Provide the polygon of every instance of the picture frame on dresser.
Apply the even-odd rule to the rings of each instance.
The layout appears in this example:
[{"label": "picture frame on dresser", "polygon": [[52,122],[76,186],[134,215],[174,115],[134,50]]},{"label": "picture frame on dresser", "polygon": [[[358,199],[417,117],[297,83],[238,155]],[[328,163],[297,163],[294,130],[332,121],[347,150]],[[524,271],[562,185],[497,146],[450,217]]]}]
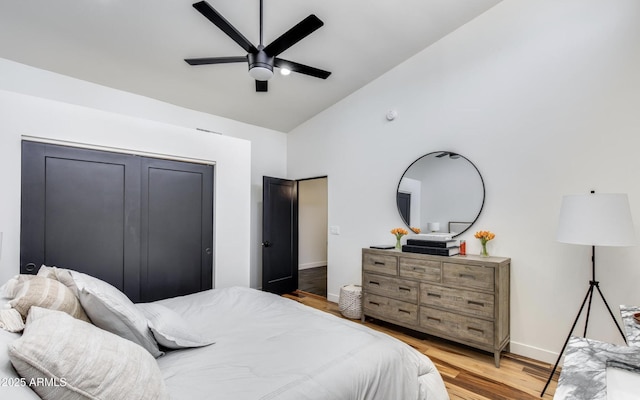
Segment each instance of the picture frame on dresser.
[{"label": "picture frame on dresser", "polygon": [[439,256],[380,249],[362,248],[362,321],[369,317],[493,353],[496,367],[499,368],[501,352],[510,349],[510,258],[502,257],[458,256]]}]

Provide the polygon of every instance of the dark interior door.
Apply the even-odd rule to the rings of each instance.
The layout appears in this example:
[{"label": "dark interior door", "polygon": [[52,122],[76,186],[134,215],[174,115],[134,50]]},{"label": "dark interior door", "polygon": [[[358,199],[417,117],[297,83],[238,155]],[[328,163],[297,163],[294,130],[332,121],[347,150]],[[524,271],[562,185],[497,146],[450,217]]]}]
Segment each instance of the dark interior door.
[{"label": "dark interior door", "polygon": [[76,270],[100,278],[121,290],[134,301],[150,301],[212,288],[213,198],[213,166],[163,160],[130,155],[24,141],[22,157],[21,273],[35,273],[42,264]]},{"label": "dark interior door", "polygon": [[264,176],[263,181],[263,199],[262,286],[263,290],[279,294],[295,291],[298,286],[298,221],[297,182],[295,181]]},{"label": "dark interior door", "polygon": [[400,213],[404,220],[407,225],[410,225],[410,214],[411,206],[410,208],[411,200],[411,193],[398,192],[397,197],[397,202]]},{"label": "dark interior door", "polygon": [[143,158],[142,163],[142,200],[141,209],[146,211],[141,215],[141,261],[142,297],[146,302],[162,298],[178,296],[212,288],[212,194],[213,170],[211,166],[148,158]]}]

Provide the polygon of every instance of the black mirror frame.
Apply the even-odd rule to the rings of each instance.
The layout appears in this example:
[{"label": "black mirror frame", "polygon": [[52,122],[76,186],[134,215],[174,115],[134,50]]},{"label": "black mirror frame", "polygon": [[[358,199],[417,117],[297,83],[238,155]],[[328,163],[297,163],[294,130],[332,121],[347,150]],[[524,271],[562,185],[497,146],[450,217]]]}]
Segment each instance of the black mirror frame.
[{"label": "black mirror frame", "polygon": [[475,218],[466,229],[453,236],[456,237],[461,235],[472,227],[478,219],[481,214],[484,207],[486,196],[486,189],[483,177],[476,165],[467,158],[459,153],[448,151],[435,151],[423,155],[415,160],[406,168],[401,177],[396,188],[395,196],[397,209],[398,213],[405,224],[410,230],[411,228],[409,222],[405,220],[400,209],[400,205],[398,199],[399,190],[402,180],[409,169],[417,162],[425,157],[435,154],[441,154],[440,157],[447,155],[450,156],[457,156],[463,158],[472,165],[477,172],[482,185],[482,202],[479,210]]}]

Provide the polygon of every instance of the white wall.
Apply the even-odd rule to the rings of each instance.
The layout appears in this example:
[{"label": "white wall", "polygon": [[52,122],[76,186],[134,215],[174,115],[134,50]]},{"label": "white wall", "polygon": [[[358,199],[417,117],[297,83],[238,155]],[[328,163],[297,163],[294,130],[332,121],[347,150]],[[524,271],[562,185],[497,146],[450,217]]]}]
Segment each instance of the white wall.
[{"label": "white wall", "polygon": [[[243,254],[249,251],[250,268],[248,285],[259,288],[261,277],[262,175],[286,177],[286,135],[280,132],[234,121],[229,119],[183,108],[141,96],[109,88],[31,67],[0,58],[0,89],[103,111],[116,115],[133,117],[136,121],[133,125],[144,125],[148,122],[156,121],[181,128],[170,134],[184,139],[185,154],[198,153],[204,151],[196,147],[205,144],[209,152],[206,156],[211,157],[217,154],[224,156],[234,156],[234,151],[230,147],[227,152],[220,144],[230,142],[225,136],[251,140],[250,162],[250,211],[246,213],[224,211],[225,218],[236,219],[224,230],[236,241],[243,239],[242,245],[237,247]],[[130,139],[137,136],[132,132],[128,136],[124,134],[120,135],[119,145],[124,148],[130,148]],[[204,132],[195,133],[190,131],[199,128],[221,133],[221,136]],[[244,223],[245,214],[250,215],[250,229]],[[172,154],[174,150],[169,147],[163,149],[164,153]],[[154,135],[148,142],[158,142],[158,136]],[[246,230],[250,233],[248,239],[244,240]],[[2,131],[0,137],[3,137],[9,133]],[[193,137],[195,141],[188,141],[186,137]],[[16,246],[18,242],[12,242],[10,246]],[[40,119],[35,113],[31,117]],[[47,131],[43,127],[37,131]],[[139,144],[143,149],[147,144]],[[182,132],[191,132],[185,136]],[[29,134],[27,131],[18,134]],[[13,154],[14,149],[8,151]],[[46,121],[41,122],[46,126]]]},{"label": "white wall", "polygon": [[[330,235],[328,249],[328,290],[330,299],[337,300],[340,285],[360,282],[361,248],[380,243],[394,243],[389,230],[402,224],[395,202],[395,189],[406,166],[420,155],[439,150],[455,151],[470,159],[482,173],[487,190],[485,207],[474,227],[460,238],[467,240],[468,252],[479,252],[480,246],[472,233],[479,229],[492,230],[497,236],[489,245],[490,254],[512,257],[511,282],[511,351],[547,361],[555,361],[586,291],[590,277],[590,248],[555,242],[555,230],[562,195],[590,191],[628,193],[636,227],[640,220],[640,186],[636,175],[640,169],[640,23],[640,3],[636,0],[522,0],[502,2],[492,9],[357,92],[294,130],[290,135],[288,145],[289,177],[328,175],[329,225],[341,226],[341,235]],[[640,247],[598,249],[597,259],[600,284],[617,317],[619,304],[640,304]],[[616,343],[623,343],[600,300],[595,298],[588,336]],[[389,109],[398,110],[399,117],[390,123],[384,116]]]},{"label": "white wall", "polygon": [[300,181],[298,184],[298,214],[299,236],[299,248],[298,257],[299,269],[305,269],[327,265],[327,233],[328,229],[327,178],[319,178]]}]

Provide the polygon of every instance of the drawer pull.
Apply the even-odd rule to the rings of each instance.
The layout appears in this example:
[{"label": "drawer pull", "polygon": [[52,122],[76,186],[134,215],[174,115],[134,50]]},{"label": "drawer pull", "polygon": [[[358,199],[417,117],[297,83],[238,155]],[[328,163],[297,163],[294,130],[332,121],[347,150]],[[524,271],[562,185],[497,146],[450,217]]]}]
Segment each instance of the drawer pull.
[{"label": "drawer pull", "polygon": [[428,316],[427,319],[428,320],[434,321],[440,323],[441,321],[441,319],[439,318],[432,317]]},{"label": "drawer pull", "polygon": [[376,302],[370,301],[369,302],[370,305],[380,306],[380,304]]},{"label": "drawer pull", "polygon": [[476,278],[475,275],[469,274],[461,274],[463,273],[459,274],[459,277],[462,278],[474,279]]},{"label": "drawer pull", "polygon": [[411,314],[411,312],[403,309],[398,309],[398,311],[402,313]]},{"label": "drawer pull", "polygon": [[379,287],[380,283],[379,282],[373,281],[369,281],[369,284],[374,285],[378,285]]},{"label": "drawer pull", "polygon": [[443,297],[439,294],[435,293],[427,293],[428,298],[429,297],[433,297],[440,298]]},{"label": "drawer pull", "polygon": [[484,330],[476,328],[470,327],[466,328],[470,331],[474,331],[480,333],[480,334],[484,334]]},{"label": "drawer pull", "polygon": [[469,300],[466,302],[470,305],[475,305],[483,307],[485,306],[485,303],[474,301]]},{"label": "drawer pull", "polygon": [[400,292],[401,291],[405,291],[409,292],[412,290],[409,288],[403,287],[399,287]]},{"label": "drawer pull", "polygon": [[413,272],[414,271],[421,272],[426,272],[426,269],[422,267],[412,267]]},{"label": "drawer pull", "polygon": [[385,265],[385,262],[375,261],[374,260],[374,265]]}]

